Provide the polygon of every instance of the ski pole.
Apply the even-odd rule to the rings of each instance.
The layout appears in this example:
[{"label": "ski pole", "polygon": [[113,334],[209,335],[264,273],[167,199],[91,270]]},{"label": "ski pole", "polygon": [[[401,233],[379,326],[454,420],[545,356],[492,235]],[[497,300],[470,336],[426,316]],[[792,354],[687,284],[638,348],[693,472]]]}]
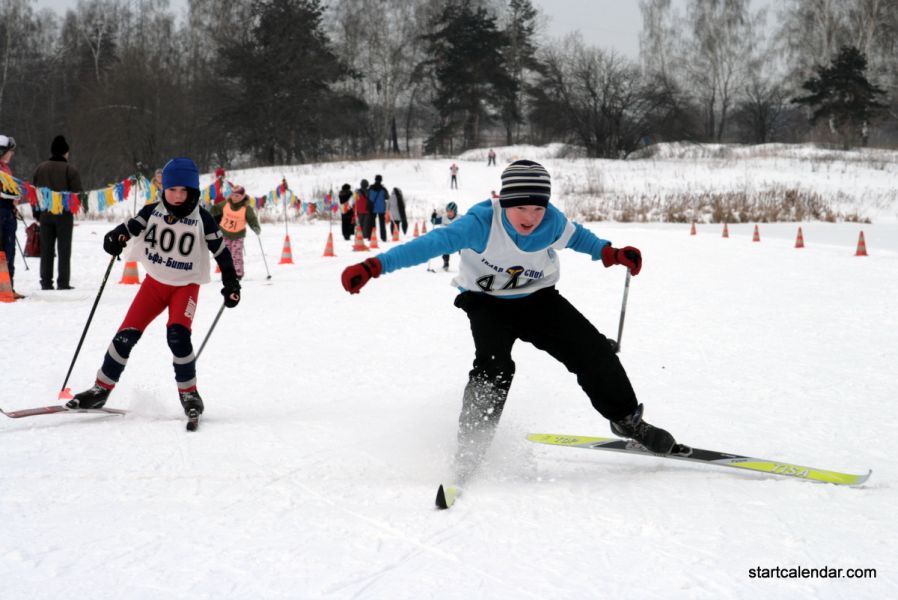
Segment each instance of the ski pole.
[{"label": "ski pole", "polygon": [[265,256],[264,247],[262,246],[261,237],[257,235],[257,238],[259,242],[264,264],[266,269],[267,274],[267,278],[265,279],[271,279],[272,277],[269,270],[267,263],[266,257]]},{"label": "ski pole", "polygon": [[[28,266],[25,253],[17,236],[16,238],[16,243],[22,257],[23,263],[27,271],[31,269]],[[26,220],[20,215],[16,216],[24,225]]]},{"label": "ski pole", "polygon": [[627,271],[623,295],[621,311],[618,332],[617,340],[609,340],[615,353],[619,353],[620,351],[621,341],[625,317],[629,286],[630,285],[631,273],[628,267]]},{"label": "ski pole", "polygon": [[99,290],[94,302],[87,321],[85,325],[69,368],[59,394],[59,399],[71,399],[70,392],[67,392],[66,386],[78,356],[87,332],[94,315],[114,263],[119,257],[114,255],[110,260],[109,264],[106,270]]},{"label": "ski pole", "polygon": [[195,356],[195,360],[198,360],[208,340],[215,328],[226,306],[224,302],[223,302],[217,314],[198,351]]},{"label": "ski pole", "polygon": [[26,256],[20,242],[18,238],[16,236],[16,242],[19,250],[22,257],[23,263],[26,269],[26,271],[30,270],[27,263]]}]

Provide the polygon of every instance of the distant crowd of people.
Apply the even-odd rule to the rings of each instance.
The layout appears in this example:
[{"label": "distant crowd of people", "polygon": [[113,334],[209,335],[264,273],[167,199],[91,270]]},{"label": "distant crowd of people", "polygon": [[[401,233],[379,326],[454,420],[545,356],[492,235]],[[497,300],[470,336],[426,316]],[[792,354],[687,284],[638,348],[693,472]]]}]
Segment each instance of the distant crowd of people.
[{"label": "distant crowd of people", "polygon": [[370,239],[376,229],[381,241],[387,241],[388,225],[391,233],[399,230],[404,236],[409,228],[404,197],[400,188],[394,186],[391,194],[384,185],[382,175],[376,174],[372,185],[367,179],[362,179],[358,188],[354,192],[350,183],[344,183],[338,195],[341,211],[341,232],[344,240],[351,240],[358,226],[364,239]]}]

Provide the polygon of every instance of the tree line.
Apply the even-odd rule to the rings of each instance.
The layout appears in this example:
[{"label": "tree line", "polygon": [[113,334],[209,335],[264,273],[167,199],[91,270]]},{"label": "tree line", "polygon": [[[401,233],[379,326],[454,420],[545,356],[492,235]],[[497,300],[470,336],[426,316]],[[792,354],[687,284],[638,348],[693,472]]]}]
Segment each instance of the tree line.
[{"label": "tree line", "polygon": [[185,15],[176,14],[165,0],[83,0],[63,15],[33,8],[33,0],[0,0],[0,133],[14,136],[19,144],[15,172],[26,176],[47,153],[52,137],[64,133],[87,186],[96,187],[139,169],[145,175],[173,155],[190,155],[204,170],[219,166],[256,166],[391,154],[454,153],[478,146],[559,141],[580,145],[593,157],[624,157],[655,141],[735,142],[806,141],[893,144],[898,135],[898,0],[781,0],[774,11],[753,9],[749,0],[688,0],[680,13],[669,0],[640,0],[643,21],[639,61],[585,43],[577,33],[556,41],[541,35],[545,18],[529,0],[231,0],[190,0]]}]

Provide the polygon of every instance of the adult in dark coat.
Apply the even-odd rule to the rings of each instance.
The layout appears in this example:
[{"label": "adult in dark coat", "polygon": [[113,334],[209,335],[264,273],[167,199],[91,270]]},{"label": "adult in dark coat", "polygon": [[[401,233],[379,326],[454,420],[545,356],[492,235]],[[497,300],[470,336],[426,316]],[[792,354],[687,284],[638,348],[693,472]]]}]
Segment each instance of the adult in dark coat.
[{"label": "adult in dark coat", "polygon": [[[73,221],[73,214],[66,210],[57,215],[45,210],[40,213],[41,249],[40,274],[42,290],[53,289],[53,280],[54,260],[57,249],[59,258],[56,284],[56,288],[62,290],[73,289],[70,283],[70,268]],[[76,168],[68,163],[69,145],[61,134],[52,140],[50,159],[39,164],[32,177],[32,184],[37,187],[47,188],[59,192],[83,192],[81,178]]]},{"label": "adult in dark coat", "polygon": [[354,207],[357,222],[361,228],[364,239],[369,240],[373,226],[374,225],[373,214],[371,210],[371,205],[368,199],[369,183],[367,179],[362,179],[360,183],[360,187],[355,190],[355,202]]},{"label": "adult in dark coat", "polygon": [[375,177],[374,184],[371,185],[368,192],[369,205],[369,209],[373,214],[373,220],[377,222],[379,229],[381,241],[386,242],[387,238],[387,233],[385,221],[385,216],[389,193],[382,183],[382,176],[378,174]]},{"label": "adult in dark coat", "polygon": [[393,201],[390,203],[395,206],[395,210],[391,209],[391,214],[392,222],[397,223],[401,226],[401,230],[404,236],[407,232],[408,226],[408,221],[406,215],[406,208],[402,191],[397,187],[393,187]]},{"label": "adult in dark coat", "polygon": [[342,234],[345,240],[350,240],[354,233],[353,218],[354,220],[353,206],[351,201],[353,194],[351,187],[349,183],[344,183],[338,195],[340,205],[341,213]]}]

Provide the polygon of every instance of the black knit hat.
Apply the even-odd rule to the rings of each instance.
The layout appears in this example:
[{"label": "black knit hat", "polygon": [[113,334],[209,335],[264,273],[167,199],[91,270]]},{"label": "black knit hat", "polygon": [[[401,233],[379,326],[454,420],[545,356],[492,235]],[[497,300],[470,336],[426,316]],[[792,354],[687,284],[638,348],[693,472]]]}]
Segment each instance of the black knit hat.
[{"label": "black knit hat", "polygon": [[550,176],[544,167],[538,163],[528,160],[517,160],[510,164],[503,172],[501,177],[502,183],[500,194],[500,205],[504,208],[526,205],[547,206],[551,195],[551,189]]},{"label": "black knit hat", "polygon": [[68,144],[65,138],[61,135],[57,135],[51,142],[51,155],[61,157],[65,155],[70,149]]}]

